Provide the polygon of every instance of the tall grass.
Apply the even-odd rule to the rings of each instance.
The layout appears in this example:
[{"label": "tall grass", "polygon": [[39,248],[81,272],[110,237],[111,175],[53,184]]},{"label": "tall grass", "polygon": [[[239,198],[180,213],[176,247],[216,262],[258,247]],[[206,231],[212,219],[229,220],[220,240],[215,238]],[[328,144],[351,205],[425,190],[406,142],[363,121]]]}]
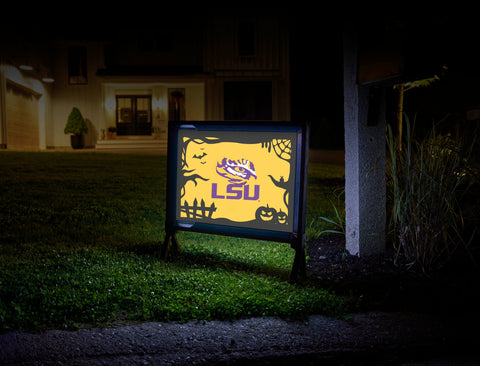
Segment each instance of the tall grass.
[{"label": "tall grass", "polygon": [[469,240],[464,237],[464,221],[460,201],[468,189],[472,180],[472,172],[469,166],[469,150],[448,136],[442,136],[433,128],[425,138],[417,141],[413,135],[413,129],[407,117],[406,122],[406,135],[400,150],[390,127],[388,125],[387,142],[389,155],[387,161],[387,188],[390,211],[390,230],[395,251],[395,261],[404,258],[410,265],[419,267],[424,273],[429,273],[444,266],[452,257],[459,246],[466,246]]}]

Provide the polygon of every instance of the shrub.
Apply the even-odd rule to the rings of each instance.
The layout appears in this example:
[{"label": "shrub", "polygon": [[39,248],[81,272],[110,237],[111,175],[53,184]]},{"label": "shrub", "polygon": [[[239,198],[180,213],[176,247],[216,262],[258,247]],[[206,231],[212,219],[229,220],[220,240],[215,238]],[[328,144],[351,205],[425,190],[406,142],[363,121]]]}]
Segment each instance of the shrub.
[{"label": "shrub", "polygon": [[411,265],[417,265],[423,272],[428,273],[445,265],[452,257],[459,245],[467,245],[463,229],[464,224],[460,202],[462,196],[468,189],[472,180],[472,175],[468,165],[469,159],[468,150],[448,136],[442,136],[433,129],[424,139],[417,141],[413,139],[409,121],[406,118],[407,134],[400,150],[397,141],[388,125],[387,143],[389,156],[387,158],[387,186],[390,221],[390,227],[396,262],[402,257]]},{"label": "shrub", "polygon": [[86,123],[80,111],[75,107],[74,106],[68,117],[64,131],[65,134],[85,134],[88,132],[88,128]]}]

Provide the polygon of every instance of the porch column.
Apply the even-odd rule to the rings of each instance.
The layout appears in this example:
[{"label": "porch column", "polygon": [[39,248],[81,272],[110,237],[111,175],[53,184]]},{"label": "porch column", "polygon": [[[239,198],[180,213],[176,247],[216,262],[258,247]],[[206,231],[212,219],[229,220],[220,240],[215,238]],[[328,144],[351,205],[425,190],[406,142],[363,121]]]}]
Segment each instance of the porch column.
[{"label": "porch column", "polygon": [[358,44],[356,30],[352,25],[346,25],[344,36],[344,115],[345,137],[345,186],[346,232],[346,248],[350,254],[362,256],[383,252],[385,247],[386,201],[385,170],[385,109],[381,89],[357,85],[357,76]]}]

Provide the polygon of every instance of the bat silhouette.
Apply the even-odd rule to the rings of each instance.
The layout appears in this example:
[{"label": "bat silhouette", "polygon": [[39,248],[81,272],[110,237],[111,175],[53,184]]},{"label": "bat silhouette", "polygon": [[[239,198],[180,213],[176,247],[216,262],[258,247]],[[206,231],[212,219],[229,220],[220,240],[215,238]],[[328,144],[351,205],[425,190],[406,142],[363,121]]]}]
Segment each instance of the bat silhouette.
[{"label": "bat silhouette", "polygon": [[201,159],[205,156],[208,155],[204,152],[203,151],[202,155],[198,155],[194,154],[192,158]]}]

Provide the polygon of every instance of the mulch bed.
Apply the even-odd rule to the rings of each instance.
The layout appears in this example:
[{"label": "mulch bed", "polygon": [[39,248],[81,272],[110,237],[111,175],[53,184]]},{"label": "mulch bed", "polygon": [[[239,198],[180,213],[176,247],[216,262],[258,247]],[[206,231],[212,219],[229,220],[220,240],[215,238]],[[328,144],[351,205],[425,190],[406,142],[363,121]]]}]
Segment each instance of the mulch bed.
[{"label": "mulch bed", "polygon": [[388,250],[382,254],[361,257],[350,255],[345,248],[345,236],[333,234],[308,242],[307,251],[308,258],[307,265],[307,279],[318,286],[342,295],[352,296],[357,299],[358,310],[363,311],[377,310],[390,311],[407,311],[450,312],[456,310],[478,309],[480,302],[478,292],[478,282],[480,278],[480,272],[479,267],[473,264],[470,260],[462,256],[454,261],[450,266],[428,276],[424,273],[409,266],[405,263],[394,263],[392,252]]}]

